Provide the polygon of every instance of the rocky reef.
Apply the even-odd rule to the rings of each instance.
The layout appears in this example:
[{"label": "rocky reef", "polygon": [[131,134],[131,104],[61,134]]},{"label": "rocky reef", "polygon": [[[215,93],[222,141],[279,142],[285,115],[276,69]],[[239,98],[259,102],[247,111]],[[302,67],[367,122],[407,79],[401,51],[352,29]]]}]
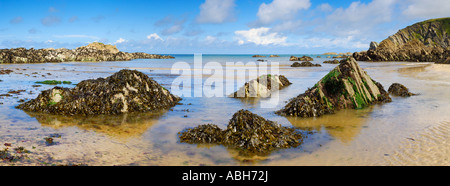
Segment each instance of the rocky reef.
[{"label": "rocky reef", "polygon": [[336,64],[339,64],[340,61],[336,59],[332,60],[327,60],[322,63]]},{"label": "rocky reef", "polygon": [[290,66],[293,67],[321,67],[321,65],[319,64],[314,64],[308,61],[306,61],[299,63],[300,62],[295,62]]},{"label": "rocky reef", "polygon": [[418,95],[410,92],[409,93],[409,89],[403,85],[399,83],[393,83],[388,89],[389,94],[394,95],[392,96],[409,97],[414,95]]},{"label": "rocky reef", "polygon": [[180,142],[194,144],[200,143],[224,145],[224,146],[238,150],[241,155],[249,156],[256,155],[266,155],[277,149],[297,147],[303,143],[303,137],[301,133],[293,128],[284,127],[274,122],[252,113],[247,110],[238,110],[229,121],[226,131],[221,129],[217,125],[211,124],[199,125],[198,127],[186,129],[178,133],[180,140]]},{"label": "rocky reef", "polygon": [[352,53],[354,58],[359,61],[400,61],[423,62],[450,63],[450,17],[447,18],[433,19],[417,23],[400,30],[395,34],[382,41],[378,44],[377,42],[371,42],[369,50],[361,52]]},{"label": "rocky reef", "polygon": [[390,102],[391,99],[381,84],[371,79],[369,75],[358,65],[354,58],[348,58],[340,61],[340,64],[332,70],[310,89],[294,98],[290,100],[287,105],[276,113],[284,116],[307,117],[314,117],[336,112],[334,110],[345,109],[356,109],[363,108],[375,103],[386,102]]},{"label": "rocky reef", "polygon": [[124,69],[106,78],[91,79],[82,81],[74,88],[70,89],[57,86],[51,89],[43,91],[38,97],[22,104],[18,105],[17,108],[27,111],[55,114],[72,115],[114,115],[123,113],[144,112],[155,112],[175,106],[180,99],[179,97],[173,95],[167,90],[151,78],[141,72],[134,70],[130,70]]},{"label": "rocky reef", "polygon": [[153,54],[149,54],[140,52],[132,53],[122,52],[118,50],[115,46],[110,45],[106,45],[102,43],[95,42],[85,46],[79,47],[75,49],[68,49],[64,48],[56,49],[32,49],[19,48],[7,49],[0,49],[0,63],[36,63],[59,62],[69,62],[73,61],[80,62],[111,61],[128,61],[134,59],[169,59],[174,57],[170,56],[166,56]]},{"label": "rocky reef", "polygon": [[291,56],[290,59],[290,61],[313,61],[313,58],[308,56],[304,56],[300,57]]},{"label": "rocky reef", "polygon": [[230,97],[238,98],[259,97],[269,97],[273,91],[278,90],[282,88],[291,84],[292,84],[285,76],[281,75],[273,75],[267,74],[269,75],[263,75],[255,79],[248,82],[237,91],[233,93]]},{"label": "rocky reef", "polygon": [[254,55],[252,56],[253,58],[260,57],[261,58],[265,58],[267,56],[259,55]]}]

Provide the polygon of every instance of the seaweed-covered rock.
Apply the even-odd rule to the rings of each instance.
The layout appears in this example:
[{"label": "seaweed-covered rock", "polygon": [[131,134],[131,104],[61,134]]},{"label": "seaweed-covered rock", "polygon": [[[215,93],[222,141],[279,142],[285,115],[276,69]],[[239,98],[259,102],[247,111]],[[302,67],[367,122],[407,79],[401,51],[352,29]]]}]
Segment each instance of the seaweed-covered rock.
[{"label": "seaweed-covered rock", "polygon": [[308,56],[304,56],[300,57],[291,56],[290,59],[290,61],[313,61],[313,58]]},{"label": "seaweed-covered rock", "polygon": [[144,112],[157,111],[169,108],[175,105],[181,99],[173,95],[151,78],[141,72],[134,70],[128,70],[124,69],[106,78],[102,78],[87,80],[78,83],[76,87],[72,89],[57,87],[42,92],[37,98],[17,106],[17,108],[28,111],[49,113],[54,114],[79,115],[118,114],[132,112]]},{"label": "seaweed-covered rock", "polygon": [[170,56],[166,56],[153,54],[149,54],[140,52],[132,53],[122,52],[117,49],[116,46],[111,45],[107,45],[98,42],[94,42],[86,46],[82,46],[75,49],[68,49],[64,48],[56,49],[51,48],[45,49],[36,49],[32,48],[30,49],[20,48],[4,49],[0,49],[0,63],[36,63],[59,62],[79,61],[80,62],[109,61],[126,61],[134,59],[170,59],[175,57]]},{"label": "seaweed-covered rock", "polygon": [[409,92],[409,89],[403,85],[399,83],[394,83],[389,87],[388,91],[391,95],[405,97],[409,97],[415,95],[417,95],[416,94]]},{"label": "seaweed-covered rock", "polygon": [[237,98],[258,97],[266,97],[270,96],[272,91],[278,90],[282,88],[291,84],[292,84],[285,76],[281,75],[273,75],[267,74],[269,75],[263,75],[255,79],[248,82],[242,87],[231,95],[229,96]]},{"label": "seaweed-covered rock", "polygon": [[195,128],[189,129],[179,132],[180,142],[191,143],[207,143],[220,144],[237,150],[244,155],[265,155],[279,148],[290,148],[299,146],[303,141],[303,137],[300,132],[292,128],[284,127],[272,121],[270,121],[247,110],[240,110],[234,114],[228,125],[226,130],[220,130],[220,128],[215,125],[209,124],[205,125],[201,125]]},{"label": "seaweed-covered rock", "polygon": [[255,57],[265,58],[267,56],[259,55],[254,55],[251,57],[257,58]]},{"label": "seaweed-covered rock", "polygon": [[319,64],[314,64],[308,61],[304,61],[306,62],[300,62],[302,63],[296,62],[295,62],[290,66],[293,67],[321,67],[321,65]]},{"label": "seaweed-covered rock", "polygon": [[339,64],[340,61],[335,59],[333,60],[329,60],[322,62],[324,63],[335,64]]},{"label": "seaweed-covered rock", "polygon": [[180,137],[180,142],[189,143],[215,143],[219,144],[222,143],[223,137],[223,132],[217,125],[211,124],[203,124],[205,125],[200,125],[194,128],[190,128],[185,130]]},{"label": "seaweed-covered rock", "polygon": [[352,58],[348,58],[340,61],[340,64],[332,70],[330,72],[311,88],[304,93],[290,100],[290,102],[282,109],[275,113],[286,116],[307,117],[311,117],[320,116],[324,114],[334,113],[335,110],[349,108],[353,109],[358,108],[363,108],[371,104],[379,102],[390,102],[391,100],[387,93],[380,84],[370,78],[366,72],[360,68],[357,62]]}]

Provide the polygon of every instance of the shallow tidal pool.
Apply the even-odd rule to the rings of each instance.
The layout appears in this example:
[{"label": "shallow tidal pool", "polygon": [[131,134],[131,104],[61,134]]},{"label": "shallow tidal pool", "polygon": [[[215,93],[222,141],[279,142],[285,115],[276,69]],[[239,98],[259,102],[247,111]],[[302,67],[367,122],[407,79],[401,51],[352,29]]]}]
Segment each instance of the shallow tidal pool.
[{"label": "shallow tidal pool", "polygon": [[[286,76],[293,84],[274,93],[271,98],[244,100],[225,97],[190,97],[179,95],[183,99],[180,104],[169,110],[157,113],[127,114],[116,116],[66,116],[24,112],[15,108],[20,102],[36,98],[41,91],[51,88],[56,85],[34,86],[36,81],[52,80],[70,81],[74,84],[63,84],[58,86],[71,87],[83,80],[109,76],[125,68],[138,70],[148,75],[169,90],[173,81],[178,78],[192,78],[191,91],[197,91],[211,76],[207,74],[200,76],[185,76],[171,73],[172,66],[175,62],[182,61],[194,68],[194,57],[190,55],[175,55],[175,59],[162,60],[146,59],[121,62],[108,62],[86,63],[79,62],[34,64],[0,64],[0,69],[11,69],[13,73],[0,75],[0,95],[15,90],[24,90],[10,96],[0,96],[0,152],[8,148],[9,155],[17,158],[10,161],[5,159],[0,160],[0,165],[208,165],[446,165],[450,165],[450,66],[430,63],[385,62],[381,63],[359,62],[360,66],[375,80],[381,83],[386,90],[394,82],[400,83],[419,95],[406,98],[391,96],[393,102],[358,110],[341,110],[334,114],[313,118],[303,118],[283,117],[273,113],[285,105],[288,100],[304,92],[311,87],[337,65],[321,63],[327,58],[314,58],[313,63],[319,63],[323,67],[290,67],[289,55],[273,58],[267,58],[268,62],[258,62],[249,55],[203,55],[203,64],[214,61],[224,66],[229,61],[253,62],[257,65],[263,63],[280,62],[279,74]],[[177,134],[185,128],[211,123],[225,129],[233,114],[241,109],[246,109],[269,120],[275,121],[284,126],[291,126],[305,131],[306,137],[298,148],[278,150],[266,156],[243,157],[235,150],[218,145],[197,145],[180,143]],[[238,82],[233,85],[226,85],[226,88],[237,89],[243,85]],[[12,149],[23,147],[27,152]],[[262,102],[268,103],[270,107],[262,106]]]}]

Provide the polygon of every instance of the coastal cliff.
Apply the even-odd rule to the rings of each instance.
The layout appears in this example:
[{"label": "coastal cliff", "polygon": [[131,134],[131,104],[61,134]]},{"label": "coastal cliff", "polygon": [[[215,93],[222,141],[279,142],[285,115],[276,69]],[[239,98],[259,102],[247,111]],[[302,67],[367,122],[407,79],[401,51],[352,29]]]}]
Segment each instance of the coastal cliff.
[{"label": "coastal cliff", "polygon": [[354,58],[359,61],[402,61],[425,62],[450,63],[450,17],[446,18],[432,19],[417,23],[400,30],[395,34],[382,41],[378,44],[377,42],[371,42],[369,50],[361,52],[352,53]]},{"label": "coastal cliff", "polygon": [[68,62],[72,61],[81,62],[114,61],[128,61],[134,59],[170,59],[175,57],[170,56],[166,56],[153,54],[149,54],[140,52],[132,53],[122,52],[118,50],[115,46],[111,45],[106,45],[102,43],[95,42],[85,46],[79,47],[75,49],[68,49],[64,48],[56,49],[48,48],[50,49],[28,49],[22,48],[4,49],[0,49],[0,63],[36,63],[59,62]]}]

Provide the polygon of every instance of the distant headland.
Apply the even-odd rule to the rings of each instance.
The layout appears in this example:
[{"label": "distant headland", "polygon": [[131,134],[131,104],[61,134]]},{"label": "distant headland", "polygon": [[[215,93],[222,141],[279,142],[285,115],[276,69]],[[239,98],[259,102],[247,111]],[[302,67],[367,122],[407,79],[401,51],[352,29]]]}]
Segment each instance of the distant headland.
[{"label": "distant headland", "polygon": [[20,48],[4,49],[0,49],[0,63],[40,63],[63,62],[87,62],[110,61],[127,61],[135,59],[173,59],[174,57],[166,55],[149,54],[141,52],[130,53],[126,52],[119,51],[116,46],[110,45],[105,44],[97,42],[93,42],[86,46],[82,46],[75,49],[69,49],[63,48],[55,49],[51,48],[43,49],[38,49],[30,48],[32,49]]}]

